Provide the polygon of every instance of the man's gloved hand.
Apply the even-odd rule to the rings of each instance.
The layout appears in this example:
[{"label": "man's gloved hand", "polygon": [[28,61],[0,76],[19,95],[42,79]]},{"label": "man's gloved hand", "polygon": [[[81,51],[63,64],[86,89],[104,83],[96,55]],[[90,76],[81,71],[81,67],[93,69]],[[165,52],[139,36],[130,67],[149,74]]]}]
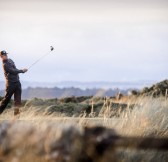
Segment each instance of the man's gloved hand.
[{"label": "man's gloved hand", "polygon": [[29,70],[25,68],[21,70],[24,72],[24,73],[28,71]]}]

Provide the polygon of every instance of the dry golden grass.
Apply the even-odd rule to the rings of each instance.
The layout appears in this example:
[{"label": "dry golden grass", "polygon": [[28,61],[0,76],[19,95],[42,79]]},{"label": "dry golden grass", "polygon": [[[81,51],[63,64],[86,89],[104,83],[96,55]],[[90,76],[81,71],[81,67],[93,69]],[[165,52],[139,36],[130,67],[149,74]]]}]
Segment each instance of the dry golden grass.
[{"label": "dry golden grass", "polygon": [[[37,111],[35,107],[31,107],[25,111],[24,108],[19,119],[13,119],[13,110],[9,110],[0,116],[0,162],[28,162],[32,161],[41,162],[51,161],[62,162],[77,162],[79,159],[78,155],[80,154],[81,148],[81,139],[83,132],[83,126],[103,126],[107,128],[114,129],[119,135],[128,136],[148,137],[148,136],[164,138],[163,137],[168,138],[168,101],[163,98],[142,97],[135,99],[127,99],[128,108],[127,106],[126,111],[122,111],[119,117],[108,118],[108,115],[112,109],[109,104],[106,108],[104,104],[104,113],[103,117],[87,118],[83,115],[77,118],[69,117],[63,117],[60,115],[52,114],[48,115],[44,112]],[[125,150],[120,149],[116,151],[117,161],[130,162],[136,161],[137,162],[167,162],[167,152],[150,151],[144,152],[146,151],[129,150],[129,148]],[[110,156],[101,162],[109,162],[115,160]],[[132,110],[128,106],[133,103],[135,106]],[[108,102],[113,102],[110,98]],[[114,154],[111,151],[110,154]]]}]

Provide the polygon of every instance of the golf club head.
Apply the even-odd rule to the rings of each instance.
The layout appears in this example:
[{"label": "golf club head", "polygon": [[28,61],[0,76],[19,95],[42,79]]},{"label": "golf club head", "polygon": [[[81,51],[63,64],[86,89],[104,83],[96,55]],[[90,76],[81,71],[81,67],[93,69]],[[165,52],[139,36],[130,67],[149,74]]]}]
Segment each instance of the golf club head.
[{"label": "golf club head", "polygon": [[51,51],[55,50],[54,49],[54,47],[52,46],[50,46]]}]

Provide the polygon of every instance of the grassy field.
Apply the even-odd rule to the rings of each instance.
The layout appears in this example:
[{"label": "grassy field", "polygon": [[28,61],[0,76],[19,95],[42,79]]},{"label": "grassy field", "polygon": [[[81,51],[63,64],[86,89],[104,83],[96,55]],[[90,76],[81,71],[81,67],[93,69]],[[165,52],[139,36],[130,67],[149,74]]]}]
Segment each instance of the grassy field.
[{"label": "grassy field", "polygon": [[[133,148],[131,150],[129,146],[125,148],[120,147],[118,148],[108,147],[102,152],[95,151],[97,144],[96,142],[103,138],[110,138],[111,134],[129,137],[145,137],[168,138],[168,101],[164,97],[156,98],[148,97],[130,98],[128,97],[117,100],[113,98],[93,98],[90,97],[86,98],[68,98],[60,100],[54,99],[49,100],[35,99],[29,101],[25,101],[20,118],[18,119],[14,119],[12,109],[8,109],[4,114],[0,116],[0,162],[26,162],[30,161],[43,162],[49,161],[54,162],[109,162],[113,161],[130,162],[167,162],[168,156],[168,152],[156,150],[146,150],[144,149],[140,150]],[[97,136],[88,133],[87,128],[92,130],[101,125],[104,130]]]}]

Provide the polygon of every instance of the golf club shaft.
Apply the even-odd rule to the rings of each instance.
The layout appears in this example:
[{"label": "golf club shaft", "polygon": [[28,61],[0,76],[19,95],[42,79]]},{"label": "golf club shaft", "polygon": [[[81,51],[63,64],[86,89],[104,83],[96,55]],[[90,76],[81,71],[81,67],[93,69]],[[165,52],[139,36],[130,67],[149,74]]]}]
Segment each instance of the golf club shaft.
[{"label": "golf club shaft", "polygon": [[41,57],[37,60],[30,66],[27,68],[30,69],[31,68],[40,61],[45,57],[51,53],[53,51],[51,51]]}]

